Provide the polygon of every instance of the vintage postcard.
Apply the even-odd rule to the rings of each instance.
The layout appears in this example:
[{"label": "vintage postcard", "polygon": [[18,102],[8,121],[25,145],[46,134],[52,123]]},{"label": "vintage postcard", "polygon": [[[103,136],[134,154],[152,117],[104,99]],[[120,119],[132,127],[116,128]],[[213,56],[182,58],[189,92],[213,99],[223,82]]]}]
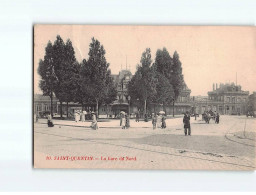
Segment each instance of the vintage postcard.
[{"label": "vintage postcard", "polygon": [[74,168],[97,169],[176,170],[256,170],[255,158],[256,108],[256,28],[249,26],[146,26],[104,25],[34,25],[34,47],[33,134],[34,168]]}]

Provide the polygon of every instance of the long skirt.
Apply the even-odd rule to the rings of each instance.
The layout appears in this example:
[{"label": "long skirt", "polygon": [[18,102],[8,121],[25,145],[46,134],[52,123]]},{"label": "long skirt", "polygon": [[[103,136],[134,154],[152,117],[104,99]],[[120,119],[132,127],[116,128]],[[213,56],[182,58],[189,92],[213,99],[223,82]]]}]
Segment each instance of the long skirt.
[{"label": "long skirt", "polygon": [[98,129],[98,125],[97,122],[92,122],[91,127],[92,129],[97,130]]},{"label": "long skirt", "polygon": [[85,122],[85,114],[82,114],[81,117],[81,121],[84,122]]},{"label": "long skirt", "polygon": [[52,121],[48,120],[48,127],[54,127],[54,125]]},{"label": "long skirt", "polygon": [[157,118],[157,128],[161,128],[162,123],[161,119],[162,120],[160,116],[158,117]]}]

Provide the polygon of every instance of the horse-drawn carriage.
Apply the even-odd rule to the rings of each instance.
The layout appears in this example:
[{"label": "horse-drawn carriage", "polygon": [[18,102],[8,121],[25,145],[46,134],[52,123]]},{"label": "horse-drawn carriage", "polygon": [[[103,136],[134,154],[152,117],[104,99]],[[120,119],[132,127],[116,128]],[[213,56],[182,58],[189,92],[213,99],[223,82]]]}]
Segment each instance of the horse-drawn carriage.
[{"label": "horse-drawn carriage", "polygon": [[251,116],[249,117],[256,117],[256,111],[248,111],[246,115],[247,117]]},{"label": "horse-drawn carriage", "polygon": [[202,118],[205,122],[209,124],[209,123],[211,119],[215,121],[216,117],[216,115],[213,111],[209,110],[211,111],[207,111],[202,114]]}]

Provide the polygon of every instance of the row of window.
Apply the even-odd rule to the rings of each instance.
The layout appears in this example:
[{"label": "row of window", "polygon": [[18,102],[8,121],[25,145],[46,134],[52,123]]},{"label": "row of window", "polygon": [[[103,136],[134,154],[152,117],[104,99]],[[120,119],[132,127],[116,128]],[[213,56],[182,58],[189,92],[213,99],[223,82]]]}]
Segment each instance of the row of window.
[{"label": "row of window", "polygon": [[[246,100],[246,98],[237,97],[237,99],[236,101],[236,97],[232,96],[234,97],[226,97],[225,101],[228,102],[232,103],[241,102],[245,102]],[[224,100],[224,96],[209,96],[209,99],[212,100],[219,101],[223,101]]]},{"label": "row of window", "polygon": [[40,111],[38,112],[43,111],[49,111],[50,109],[50,105],[45,104],[43,105],[36,105],[36,111]]}]

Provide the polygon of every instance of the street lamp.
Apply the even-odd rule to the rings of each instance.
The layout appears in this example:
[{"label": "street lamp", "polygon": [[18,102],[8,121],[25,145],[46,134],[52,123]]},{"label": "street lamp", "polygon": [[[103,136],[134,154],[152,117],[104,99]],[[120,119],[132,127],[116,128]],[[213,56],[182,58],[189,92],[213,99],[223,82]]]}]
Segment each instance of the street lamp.
[{"label": "street lamp", "polygon": [[128,97],[128,115],[127,119],[128,121],[127,122],[129,128],[130,126],[130,101],[131,97],[129,95]]}]

